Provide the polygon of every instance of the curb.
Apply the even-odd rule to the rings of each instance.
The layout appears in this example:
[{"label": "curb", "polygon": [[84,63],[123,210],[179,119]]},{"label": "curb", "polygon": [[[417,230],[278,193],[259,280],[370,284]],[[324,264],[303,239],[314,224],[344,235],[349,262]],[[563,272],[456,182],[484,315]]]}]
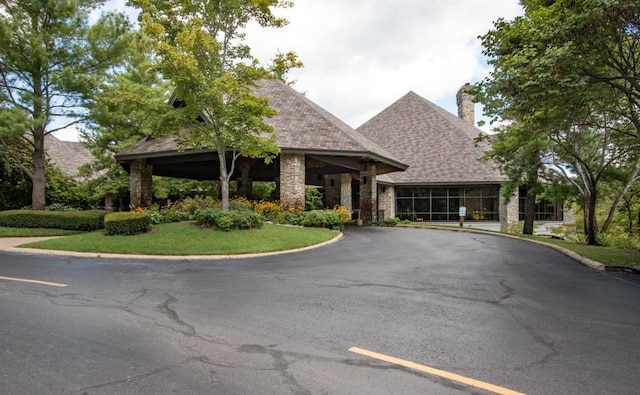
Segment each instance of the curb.
[{"label": "curb", "polygon": [[337,236],[325,242],[310,246],[289,250],[260,253],[229,255],[181,255],[177,256],[163,255],[136,255],[122,254],[96,253],[56,250],[48,250],[32,248],[10,247],[4,249],[0,248],[0,251],[13,252],[13,253],[76,257],[113,259],[158,260],[188,261],[197,260],[212,260],[235,259],[243,259],[273,256],[299,252],[311,250],[323,247],[334,243],[338,241],[345,235],[341,231]]}]

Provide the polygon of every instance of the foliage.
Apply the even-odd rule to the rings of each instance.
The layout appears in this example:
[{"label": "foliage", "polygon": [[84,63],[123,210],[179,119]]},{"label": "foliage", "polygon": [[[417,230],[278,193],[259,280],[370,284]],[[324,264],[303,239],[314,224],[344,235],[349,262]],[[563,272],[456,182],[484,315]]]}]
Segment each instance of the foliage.
[{"label": "foliage", "polygon": [[75,180],[63,173],[60,169],[55,166],[48,164],[46,168],[46,200],[49,205],[59,205],[81,209],[88,209],[91,205],[85,189],[82,183]]},{"label": "foliage", "polygon": [[65,212],[57,211],[14,210],[9,210],[0,212],[0,226],[22,228],[55,228],[59,229],[87,231],[104,228],[104,217],[110,212],[103,210],[69,211]]},{"label": "foliage", "polygon": [[270,221],[276,223],[284,223],[284,214],[279,203],[277,202],[264,201],[260,201],[255,204],[257,213],[262,216],[265,220]]},{"label": "foliage", "polygon": [[81,233],[79,231],[65,230],[58,229],[52,228],[25,228],[3,227],[0,226],[0,238],[7,237],[5,238],[14,237],[45,237],[64,236]]},{"label": "foliage", "polygon": [[323,194],[316,188],[305,188],[305,209],[309,211],[316,210],[320,210],[324,208],[323,198]]},{"label": "foliage", "polygon": [[304,217],[301,223],[304,227],[319,227],[332,229],[337,230],[341,230],[344,224],[341,222],[340,215],[336,212],[332,210],[314,210],[305,212]]},{"label": "foliage", "polygon": [[351,218],[351,214],[349,210],[343,206],[337,205],[335,206],[334,206],[332,210],[337,213],[339,217],[342,224],[346,224]]},{"label": "foliage", "polygon": [[238,230],[258,228],[262,227],[263,223],[261,217],[256,213],[248,209],[223,211],[218,208],[209,208],[202,210],[197,210],[194,214],[194,218],[197,224],[206,227],[214,227],[220,230],[227,231],[235,229]]},{"label": "foliage", "polygon": [[134,235],[147,232],[150,228],[151,222],[151,218],[144,213],[120,212],[116,212],[105,215],[104,221],[105,235]]},{"label": "foliage", "polygon": [[[541,161],[549,172],[554,172],[578,190],[584,209],[584,231],[590,244],[597,244],[599,229],[595,213],[603,180],[612,172],[624,169],[625,180],[615,194],[601,231],[606,230],[622,197],[640,174],[640,87],[637,83],[640,71],[640,0],[620,0],[602,1],[596,0],[570,1],[523,0],[526,14],[511,21],[498,20],[491,31],[481,38],[493,72],[477,86],[478,100],[484,104],[486,114],[498,121],[507,122],[502,131],[507,134],[494,147],[494,158],[504,158],[503,167],[513,183],[526,182],[538,173]],[[517,170],[510,174],[508,165]]]},{"label": "foliage", "polygon": [[276,190],[276,182],[262,182],[258,181],[252,183],[252,191],[251,195],[253,199],[260,201],[276,200],[278,198],[274,198],[274,194]]},{"label": "foliage", "polygon": [[[34,209],[43,210],[46,204],[45,169],[45,135],[81,122],[86,119],[88,106],[93,95],[106,75],[113,72],[123,58],[123,53],[129,42],[129,24],[122,13],[104,13],[93,26],[88,24],[89,14],[98,8],[103,2],[95,0],[70,0],[35,2],[19,0],[0,2],[0,58],[2,62],[0,85],[0,145],[8,147],[8,141],[22,138],[27,146],[27,151],[8,151],[18,165],[32,181],[32,205]],[[60,121],[56,126],[52,126],[55,119]],[[25,161],[24,153],[28,153],[29,160]]]},{"label": "foliage", "polygon": [[[30,205],[31,191],[31,181],[12,157],[6,150],[16,153],[20,150],[13,146],[8,147],[5,145],[9,139],[5,138],[0,135],[0,139],[4,140],[4,144],[0,144],[0,210],[16,209]],[[14,140],[16,144],[20,144],[20,140]]]},{"label": "foliage", "polygon": [[242,31],[248,23],[254,21],[263,27],[282,27],[286,21],[273,15],[270,9],[289,5],[278,0],[246,0],[211,3],[204,0],[182,3],[169,0],[132,0],[131,3],[142,10],[141,25],[144,31],[154,39],[158,59],[157,68],[167,80],[171,81],[174,90],[173,103],[176,108],[172,113],[173,121],[164,125],[164,133],[176,136],[179,146],[184,149],[211,149],[217,151],[221,185],[221,202],[223,211],[229,210],[229,183],[235,168],[235,160],[241,156],[264,159],[268,163],[279,151],[272,128],[264,120],[277,114],[268,104],[268,99],[256,96],[253,92],[259,80],[268,77],[269,73],[251,56],[249,47],[243,44],[244,35]]}]

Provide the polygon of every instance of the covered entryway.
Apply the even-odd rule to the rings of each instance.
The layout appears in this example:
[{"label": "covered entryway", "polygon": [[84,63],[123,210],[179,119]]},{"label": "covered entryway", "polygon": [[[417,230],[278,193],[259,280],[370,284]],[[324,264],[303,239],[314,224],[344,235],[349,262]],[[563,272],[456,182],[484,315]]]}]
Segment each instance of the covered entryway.
[{"label": "covered entryway", "polygon": [[[305,205],[305,185],[323,186],[327,191],[327,205],[339,204],[353,211],[351,182],[356,179],[360,196],[358,202],[361,218],[365,221],[377,220],[377,200],[376,179],[377,175],[406,170],[407,165],[395,159],[382,148],[366,139],[341,121],[282,82],[275,80],[264,80],[257,90],[258,94],[269,98],[271,106],[278,111],[278,115],[266,121],[274,128],[281,154],[267,165],[264,160],[241,157],[236,162],[233,178],[238,181],[239,192],[249,197],[252,181],[275,181],[278,187],[281,205],[285,208]],[[127,148],[115,157],[131,176],[131,206],[145,206],[151,204],[152,194],[152,175],[201,180],[219,180],[219,166],[217,152],[210,150],[180,150],[172,137],[148,137]]]}]

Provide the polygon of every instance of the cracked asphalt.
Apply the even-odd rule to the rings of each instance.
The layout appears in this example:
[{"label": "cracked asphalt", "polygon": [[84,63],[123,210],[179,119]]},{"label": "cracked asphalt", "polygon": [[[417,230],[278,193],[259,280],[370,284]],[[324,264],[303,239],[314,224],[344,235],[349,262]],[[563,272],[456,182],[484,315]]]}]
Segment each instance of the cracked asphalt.
[{"label": "cracked asphalt", "polygon": [[490,393],[466,384],[350,353],[350,347],[358,347],[529,394],[637,394],[640,358],[640,285],[631,278],[589,269],[551,249],[517,240],[481,234],[418,229],[350,228],[340,242],[319,249],[289,254],[246,259],[179,261],[48,256],[0,252],[0,276],[68,284],[65,288],[0,280],[0,392],[8,394],[481,394]]}]

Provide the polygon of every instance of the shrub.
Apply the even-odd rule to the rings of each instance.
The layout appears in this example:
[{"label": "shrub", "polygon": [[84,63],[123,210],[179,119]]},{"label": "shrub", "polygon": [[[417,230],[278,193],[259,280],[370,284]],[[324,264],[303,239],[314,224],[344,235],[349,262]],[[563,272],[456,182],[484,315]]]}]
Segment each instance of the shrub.
[{"label": "shrub", "polygon": [[277,202],[260,201],[255,205],[258,213],[260,215],[266,220],[276,223],[283,223],[285,220],[285,216],[283,212],[279,203]]},{"label": "shrub", "polygon": [[245,198],[241,198],[237,197],[235,198],[229,202],[229,211],[252,211],[252,203]]},{"label": "shrub", "polygon": [[247,209],[241,210],[232,210],[225,212],[217,208],[210,208],[202,210],[198,210],[193,214],[197,224],[204,226],[211,227],[221,230],[226,231],[234,229],[249,229],[262,227],[263,223],[261,217],[256,213]]},{"label": "shrub", "polygon": [[313,211],[314,210],[323,209],[323,194],[316,188],[305,188],[305,207],[309,210]]},{"label": "shrub", "polygon": [[104,217],[111,211],[101,210],[71,211],[45,211],[23,210],[9,210],[0,212],[0,226],[22,228],[53,228],[69,230],[90,231],[104,228]]},{"label": "shrub", "polygon": [[151,223],[151,217],[145,213],[125,212],[115,212],[107,215],[104,219],[104,226],[107,235],[133,235],[147,232],[149,230]]},{"label": "shrub", "polygon": [[332,210],[338,214],[340,218],[341,223],[344,224],[351,220],[351,214],[347,208],[340,205],[336,205]]},{"label": "shrub", "polygon": [[387,218],[383,221],[386,227],[387,226],[392,227],[397,225],[400,224],[401,220],[399,218],[391,217],[392,218]]},{"label": "shrub", "polygon": [[343,223],[341,222],[339,214],[334,211],[330,210],[311,210],[313,211],[306,212],[302,221],[302,225],[306,227],[315,227],[335,229],[342,229]]}]

